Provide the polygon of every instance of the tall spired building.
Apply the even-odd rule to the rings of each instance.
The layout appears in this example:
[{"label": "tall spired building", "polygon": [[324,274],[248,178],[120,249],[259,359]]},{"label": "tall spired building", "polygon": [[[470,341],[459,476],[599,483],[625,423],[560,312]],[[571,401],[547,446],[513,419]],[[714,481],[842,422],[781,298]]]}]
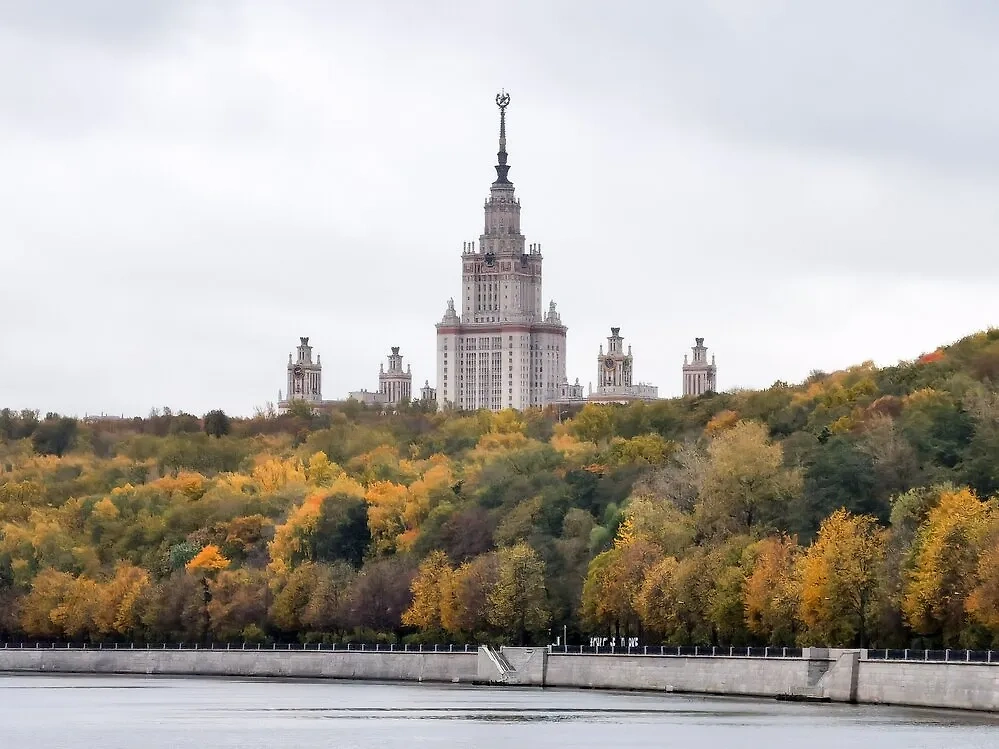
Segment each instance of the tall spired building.
[{"label": "tall spired building", "polygon": [[521,207],[508,176],[505,115],[511,97],[503,91],[495,97],[500,113],[499,151],[495,178],[484,206],[484,229],[477,243],[465,242],[462,255],[462,293],[459,313],[452,298],[437,329],[437,407],[467,410],[540,407],[559,398],[559,387],[565,383],[566,330],[552,301],[545,310],[542,295],[542,255],[539,243],[526,246],[520,223]]}]

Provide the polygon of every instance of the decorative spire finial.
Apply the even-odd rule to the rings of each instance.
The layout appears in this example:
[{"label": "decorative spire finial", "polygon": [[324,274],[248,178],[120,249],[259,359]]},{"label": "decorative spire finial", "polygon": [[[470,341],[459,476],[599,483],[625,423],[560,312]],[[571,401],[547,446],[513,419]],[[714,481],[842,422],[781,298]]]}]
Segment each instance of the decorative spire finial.
[{"label": "decorative spire finial", "polygon": [[497,178],[494,184],[510,184],[507,176],[509,169],[507,162],[505,120],[505,111],[510,102],[511,96],[502,89],[496,96],[496,103],[500,110],[500,131],[499,140],[498,163],[496,167],[497,174]]}]

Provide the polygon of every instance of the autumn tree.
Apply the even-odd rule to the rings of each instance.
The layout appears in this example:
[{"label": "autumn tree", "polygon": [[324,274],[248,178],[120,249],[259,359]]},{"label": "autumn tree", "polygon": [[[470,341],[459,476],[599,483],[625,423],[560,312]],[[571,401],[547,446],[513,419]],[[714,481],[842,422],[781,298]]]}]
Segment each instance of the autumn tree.
[{"label": "autumn tree", "polygon": [[438,633],[442,630],[441,614],[443,600],[451,593],[453,571],[446,555],[441,551],[434,551],[429,554],[419,566],[417,574],[410,587],[413,595],[412,603],[402,616],[402,624],[416,627],[429,634]]},{"label": "autumn tree", "polygon": [[209,544],[190,560],[185,567],[186,571],[193,576],[200,578],[203,590],[204,610],[204,616],[205,622],[203,631],[206,636],[211,632],[211,611],[212,587],[210,583],[218,574],[230,566],[230,561],[222,554],[220,549],[215,544]]},{"label": "autumn tree", "polygon": [[868,625],[878,608],[878,597],[882,587],[882,571],[886,546],[886,533],[872,516],[854,515],[841,508],[822,523],[816,540],[808,549],[800,563],[801,593],[799,616],[805,628],[803,637],[806,642],[839,647],[858,645],[866,648],[870,634]]},{"label": "autumn tree", "polygon": [[409,493],[406,486],[388,481],[378,481],[371,484],[364,497],[368,505],[368,523],[376,550],[380,553],[387,553],[395,550],[399,536],[405,532],[406,528],[405,514],[409,500]]},{"label": "autumn tree", "polygon": [[677,556],[681,555],[695,544],[696,532],[693,516],[678,509],[673,503],[653,495],[641,495],[630,499],[624,511],[625,521],[621,532],[653,544],[659,548],[663,554]]},{"label": "autumn tree", "polygon": [[635,605],[635,599],[648,570],[662,558],[662,552],[657,546],[644,539],[619,535],[614,548],[594,559],[584,584],[583,607],[584,616],[592,626],[611,625],[616,633],[622,631],[625,637],[641,628]]},{"label": "autumn tree", "polygon": [[186,565],[186,570],[190,573],[196,575],[203,575],[210,576],[229,567],[230,562],[221,552],[218,546],[210,544],[201,549]]},{"label": "autumn tree", "polygon": [[346,562],[339,561],[329,564],[318,565],[315,578],[307,604],[300,614],[300,620],[303,627],[309,631],[337,633],[343,632],[347,626],[349,599],[349,592],[357,574],[353,566]]},{"label": "autumn tree", "polygon": [[715,535],[753,532],[758,526],[771,527],[779,524],[782,510],[788,500],[800,490],[800,478],[797,473],[784,467],[782,450],[779,444],[770,443],[765,426],[757,423],[744,421],[717,435],[708,447],[708,458],[701,481],[696,510],[697,527],[704,533]]},{"label": "autumn tree", "polygon": [[281,580],[272,582],[277,587],[270,608],[269,615],[275,625],[283,631],[291,633],[300,631],[306,628],[303,621],[307,609],[321,581],[321,570],[318,564],[307,562],[298,566]]},{"label": "autumn tree", "polygon": [[974,577],[974,585],[965,602],[965,609],[975,623],[991,631],[993,648],[999,638],[999,528],[994,528],[979,557]]},{"label": "autumn tree", "polygon": [[609,406],[592,403],[588,403],[582,409],[572,420],[569,425],[571,432],[580,439],[596,443],[606,442],[613,434],[613,416]]},{"label": "autumn tree", "polygon": [[41,571],[34,577],[30,590],[23,603],[21,624],[26,634],[32,637],[49,638],[59,638],[65,633],[62,624],[53,615],[68,596],[75,583],[75,579],[71,574],[48,568]]},{"label": "autumn tree", "polygon": [[141,591],[136,602],[140,627],[145,636],[153,640],[192,642],[207,636],[203,581],[194,576],[178,571]]},{"label": "autumn tree", "polygon": [[132,637],[138,628],[140,612],[138,604],[146,590],[151,586],[150,574],[145,569],[126,562],[121,562],[116,566],[113,576],[99,588],[95,619],[97,629],[101,635],[127,639]]},{"label": "autumn tree", "polygon": [[267,610],[267,579],[261,570],[238,569],[221,571],[210,583],[211,599],[209,606],[209,618],[214,638],[224,641],[257,639],[261,625],[266,622]]},{"label": "autumn tree", "polygon": [[675,557],[665,557],[647,572],[635,597],[635,607],[646,629],[671,641],[690,643],[693,626],[686,615],[685,604],[680,590],[679,563]]},{"label": "autumn tree", "polygon": [[781,536],[767,538],[757,542],[751,550],[751,566],[745,585],[743,598],[746,624],[751,633],[772,645],[791,645],[795,640],[798,603],[798,586],[795,573],[801,551],[794,537]]},{"label": "autumn tree", "polygon": [[931,509],[916,535],[911,567],[905,581],[902,608],[909,625],[917,632],[936,638],[947,646],[959,646],[967,624],[966,602],[975,585],[981,547],[997,517],[995,503],[982,503],[970,489],[943,492],[935,507]]},{"label": "autumn tree", "polygon": [[448,588],[441,594],[441,625],[451,634],[460,637],[481,637],[490,627],[489,617],[490,609],[489,597],[498,582],[499,572],[499,554],[491,551],[466,562],[452,573]]},{"label": "autumn tree", "polygon": [[498,566],[496,583],[488,598],[488,619],[491,624],[509,635],[515,636],[519,644],[526,644],[529,633],[542,631],[546,628],[550,620],[545,583],[545,564],[530,546],[524,542],[498,550]]}]

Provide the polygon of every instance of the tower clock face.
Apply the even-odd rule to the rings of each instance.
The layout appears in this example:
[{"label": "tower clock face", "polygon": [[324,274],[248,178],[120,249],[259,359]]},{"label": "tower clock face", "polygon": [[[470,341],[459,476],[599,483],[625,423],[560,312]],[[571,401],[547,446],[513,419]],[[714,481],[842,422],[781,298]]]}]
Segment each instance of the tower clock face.
[{"label": "tower clock face", "polygon": [[296,378],[301,378],[303,374],[303,368],[299,365],[295,365],[294,370],[293,368],[293,373]]},{"label": "tower clock face", "polygon": [[614,360],[607,358],[609,359],[605,359],[604,364],[607,369],[612,369],[616,366]]}]

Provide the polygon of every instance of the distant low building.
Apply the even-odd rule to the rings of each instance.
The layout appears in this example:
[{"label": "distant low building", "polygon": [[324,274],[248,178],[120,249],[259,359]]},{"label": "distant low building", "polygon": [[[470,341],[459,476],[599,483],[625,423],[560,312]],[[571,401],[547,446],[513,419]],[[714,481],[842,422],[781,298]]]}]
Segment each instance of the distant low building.
[{"label": "distant low building", "polygon": [[357,391],[353,391],[349,393],[349,399],[360,402],[367,406],[379,405],[383,405],[384,401],[381,393],[377,391],[369,391],[365,389]]},{"label": "distant low building", "polygon": [[579,403],[585,402],[586,398],[584,388],[580,383],[577,377],[574,383],[570,384],[567,378],[558,387],[557,395],[554,403],[560,405]]},{"label": "distant low building", "polygon": [[349,393],[349,398],[369,405],[385,405],[394,406],[411,401],[412,394],[412,375],[409,365],[403,370],[402,357],[399,346],[393,346],[388,357],[388,369],[380,365],[378,391],[372,392],[365,389]]}]

